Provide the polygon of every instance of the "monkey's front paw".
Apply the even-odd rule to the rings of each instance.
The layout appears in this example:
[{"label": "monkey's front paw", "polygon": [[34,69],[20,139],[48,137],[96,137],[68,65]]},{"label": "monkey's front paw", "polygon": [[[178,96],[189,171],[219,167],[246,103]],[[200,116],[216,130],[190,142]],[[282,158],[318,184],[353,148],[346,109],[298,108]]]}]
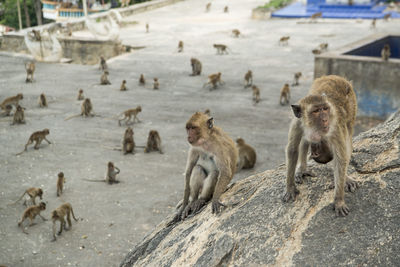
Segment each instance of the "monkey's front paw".
[{"label": "monkey's front paw", "polygon": [[291,188],[293,189],[287,190],[287,191],[284,195],[282,199],[284,203],[285,202],[289,202],[290,200],[295,201],[296,197],[296,195],[300,194],[299,193],[299,190],[295,187]]},{"label": "monkey's front paw", "polygon": [[346,216],[348,215],[350,211],[346,204],[343,202],[341,203],[335,203],[334,207],[336,214],[336,216]]},{"label": "monkey's front paw", "polygon": [[199,199],[195,201],[192,206],[192,214],[196,214],[206,203],[206,201],[202,199]]},{"label": "monkey's front paw", "polygon": [[345,191],[348,192],[353,192],[351,193],[355,192],[355,191],[359,186],[358,182],[348,177],[347,178],[345,186]]},{"label": "monkey's front paw", "polygon": [[213,200],[212,203],[212,213],[219,214],[221,210],[221,207],[225,207],[225,205],[221,203],[217,200]]},{"label": "monkey's front paw", "polygon": [[304,179],[307,177],[315,177],[315,175],[312,171],[308,170],[304,171],[300,171],[296,172],[295,177],[295,182],[299,184],[302,184]]}]

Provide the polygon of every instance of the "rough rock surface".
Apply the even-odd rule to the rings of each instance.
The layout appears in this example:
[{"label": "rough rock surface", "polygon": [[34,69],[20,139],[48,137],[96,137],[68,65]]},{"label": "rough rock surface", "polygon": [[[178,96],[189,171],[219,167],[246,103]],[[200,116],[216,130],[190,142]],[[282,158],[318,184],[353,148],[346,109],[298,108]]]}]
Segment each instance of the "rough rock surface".
[{"label": "rough rock surface", "polygon": [[399,152],[400,130],[400,110],[385,122],[367,132],[362,133],[354,139],[354,147],[349,174],[360,182],[360,187],[355,193],[346,193],[345,199],[352,212],[346,217],[337,217],[332,209],[333,191],[330,187],[333,178],[332,165],[310,164],[317,176],[309,179],[299,186],[300,194],[295,202],[286,204],[280,200],[285,187],[285,165],[247,178],[229,187],[223,196],[221,201],[230,206],[218,216],[212,215],[209,204],[199,214],[173,226],[165,227],[172,215],[163,222],[127,255],[121,266],[254,266],[262,265],[281,266],[397,266],[400,261],[400,197],[400,165]]}]

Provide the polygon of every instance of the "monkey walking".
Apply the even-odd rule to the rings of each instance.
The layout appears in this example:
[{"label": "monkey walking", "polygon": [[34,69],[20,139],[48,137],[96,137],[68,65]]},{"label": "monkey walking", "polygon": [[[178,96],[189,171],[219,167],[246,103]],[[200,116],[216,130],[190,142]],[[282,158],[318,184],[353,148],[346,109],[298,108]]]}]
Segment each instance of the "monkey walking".
[{"label": "monkey walking", "polygon": [[40,202],[39,205],[35,205],[27,208],[24,212],[22,218],[20,222],[18,222],[18,227],[21,227],[23,233],[28,234],[24,229],[23,225],[22,225],[24,221],[28,218],[29,218],[30,222],[29,226],[30,226],[34,225],[33,221],[38,214],[42,219],[44,221],[48,220],[44,218],[40,213],[42,211],[46,209],[46,205],[44,202]]},{"label": "monkey walking", "polygon": [[281,90],[280,99],[279,101],[281,105],[284,105],[289,104],[290,100],[290,90],[289,85],[290,84],[286,83]]},{"label": "monkey walking", "polygon": [[219,73],[212,74],[208,76],[208,82],[203,85],[203,89],[204,88],[209,85],[213,85],[210,87],[210,91],[217,88],[218,85],[223,85],[224,83],[221,78],[221,72],[217,72]]},{"label": "monkey walking", "polygon": [[226,45],[222,44],[213,44],[213,47],[217,49],[217,54],[221,55],[226,54],[228,54],[228,49],[229,49]]},{"label": "monkey walking", "polygon": [[32,133],[27,142],[23,151],[15,155],[19,155],[26,151],[27,151],[27,147],[34,142],[35,142],[34,149],[39,149],[39,147],[42,141],[44,140],[51,144],[51,143],[46,137],[49,133],[49,129],[45,129],[41,131],[37,131],[33,133]]},{"label": "monkey walking", "polygon": [[23,99],[23,95],[24,94],[20,93],[16,95],[11,97],[6,98],[0,105],[0,108],[4,110],[8,107],[6,106],[14,105],[16,108],[19,104],[19,101]]},{"label": "monkey walking", "polygon": [[183,40],[182,42],[181,39],[178,43],[178,53],[179,53],[183,52],[184,46]]},{"label": "monkey walking", "polygon": [[110,161],[111,162],[108,162],[106,175],[105,179],[101,180],[86,179],[82,179],[85,181],[94,182],[105,182],[109,184],[117,183],[121,182],[120,181],[116,179],[116,175],[120,173],[120,169],[114,165],[114,163]]},{"label": "monkey walking", "polygon": [[288,45],[288,42],[290,38],[290,36],[284,36],[282,37],[281,37],[279,41],[279,45],[285,46]]},{"label": "monkey walking", "polygon": [[138,112],[139,114],[142,110],[141,106],[140,105],[135,108],[126,110],[127,111],[122,112],[119,116],[123,115],[124,116],[123,118],[118,120],[119,126],[121,126],[121,121],[127,120],[125,122],[126,126],[131,119],[133,115],[133,123],[135,123],[135,121],[139,122],[141,121],[137,118]]},{"label": "monkey walking", "polygon": [[[288,136],[288,144],[286,148],[287,183],[286,192],[283,197],[284,202],[294,201],[299,192],[295,185],[295,181],[301,184],[304,177],[311,175],[307,168],[307,153],[311,145],[311,156],[315,161],[325,163],[333,159],[334,163],[334,181],[335,187],[334,208],[337,216],[341,215],[344,216],[348,215],[350,211],[345,202],[344,197],[344,190],[353,192],[358,188],[358,183],[350,178],[347,174],[348,167],[352,151],[352,140],[353,130],[357,109],[356,95],[350,82],[339,76],[332,75],[328,76],[324,76],[315,80],[310,90],[308,95],[300,100],[298,105],[292,105],[292,109],[295,116],[291,124]],[[299,171],[295,174],[296,167],[298,159],[300,163]]]},{"label": "monkey walking", "polygon": [[233,29],[232,31],[233,37],[238,38],[241,34],[241,32],[237,29]]},{"label": "monkey walking", "polygon": [[[26,189],[24,192],[15,202],[11,203],[11,205],[15,204],[23,198],[25,194],[29,196],[31,201],[34,204],[32,205],[36,205],[36,203],[35,201],[36,197],[39,197],[41,201],[42,200],[43,192],[44,191],[40,188],[31,187],[31,188]],[[23,205],[26,206],[27,206],[27,202],[25,199]]]},{"label": "monkey walking", "polygon": [[237,170],[235,171],[239,172],[242,169],[246,169],[253,168],[256,162],[256,153],[255,149],[246,143],[245,143],[244,139],[240,138],[239,137],[236,141],[236,146],[238,150],[238,155],[239,155],[238,159]]},{"label": "monkey walking", "polygon": [[[63,229],[67,230],[71,229],[72,225],[71,220],[71,213],[73,218],[76,221],[78,221],[74,214],[73,209],[70,203],[64,203],[56,209],[51,213],[51,217],[53,224],[52,230],[53,236],[52,242],[56,241],[56,234],[55,236],[56,228],[56,221],[60,221],[60,229],[57,235],[61,235]],[[66,215],[69,227],[68,228],[66,227],[66,223],[64,218]]]}]

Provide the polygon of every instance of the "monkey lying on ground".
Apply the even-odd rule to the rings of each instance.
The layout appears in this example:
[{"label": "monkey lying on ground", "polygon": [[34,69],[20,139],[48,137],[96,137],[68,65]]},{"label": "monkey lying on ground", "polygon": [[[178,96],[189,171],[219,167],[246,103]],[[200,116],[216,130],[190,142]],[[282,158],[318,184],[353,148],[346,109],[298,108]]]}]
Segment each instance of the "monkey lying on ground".
[{"label": "monkey lying on ground", "polygon": [[147,144],[144,150],[144,152],[148,153],[154,151],[159,151],[160,154],[163,154],[163,152],[161,149],[161,139],[159,134],[158,131],[154,130],[151,130],[149,133],[147,141]]},{"label": "monkey lying on ground", "polygon": [[26,83],[31,82],[32,84],[33,80],[33,76],[35,71],[35,62],[31,61],[33,62],[27,62],[25,63],[25,67],[27,75],[26,78]]},{"label": "monkey lying on ground", "polygon": [[189,76],[193,76],[200,75],[202,70],[202,66],[201,62],[197,59],[195,58],[191,58],[191,60],[192,74]]},{"label": "monkey lying on ground", "polygon": [[30,222],[29,226],[30,226],[34,225],[33,221],[38,214],[45,222],[46,220],[40,213],[40,212],[46,209],[46,205],[44,202],[40,202],[39,205],[35,205],[27,208],[24,212],[22,218],[20,222],[18,222],[18,227],[21,227],[22,231],[26,234],[28,234],[27,231],[26,233],[22,224],[25,220],[25,219],[29,218]]},{"label": "monkey lying on ground", "polygon": [[180,220],[184,219],[191,214],[196,214],[211,198],[212,202],[212,213],[218,214],[225,205],[219,202],[219,198],[226,189],[233,176],[236,171],[238,156],[238,152],[233,141],[221,128],[214,126],[213,119],[201,112],[196,112],[188,121],[186,125],[186,129],[188,136],[188,141],[191,146],[188,156],[186,168],[184,197],[182,205],[172,221],[168,224],[171,225]]},{"label": "monkey lying on ground", "polygon": [[[44,191],[40,188],[31,187],[24,191],[24,192],[20,197],[19,199],[12,203],[13,204],[15,204],[24,197],[25,193],[26,194],[30,197],[30,199],[34,206],[35,204],[36,206],[35,198],[38,197],[42,200],[43,192]],[[23,205],[27,206],[27,202],[25,199]]]},{"label": "monkey lying on ground", "polygon": [[[53,234],[53,238],[52,241],[56,241],[56,234],[55,236],[56,228],[56,221],[60,221],[60,229],[57,235],[61,235],[63,228],[67,231],[67,230],[71,229],[72,225],[70,215],[72,214],[73,219],[76,221],[79,221],[75,218],[74,213],[72,207],[70,203],[64,203],[56,209],[51,213],[51,217],[53,224],[52,230]],[[67,220],[68,222],[69,228],[66,227],[66,223],[64,217],[67,216]]]},{"label": "monkey lying on ground", "polygon": [[120,173],[120,169],[119,168],[115,166],[113,162],[108,162],[106,176],[104,180],[100,180],[84,179],[83,180],[91,182],[105,182],[109,184],[117,183],[121,182],[120,181],[116,179],[116,175]]},{"label": "monkey lying on ground", "polygon": [[39,147],[42,141],[44,140],[51,144],[51,143],[46,137],[49,133],[49,129],[45,129],[41,131],[37,131],[33,133],[32,133],[28,140],[27,144],[25,145],[25,149],[21,152],[15,155],[19,155],[21,154],[25,151],[27,151],[27,147],[34,142],[35,142],[34,149],[39,149]]},{"label": "monkey lying on ground", "polygon": [[125,123],[127,125],[131,119],[133,115],[133,123],[135,123],[135,121],[140,122],[140,121],[137,117],[138,113],[142,111],[142,109],[140,105],[135,108],[131,109],[129,109],[120,114],[120,115],[124,115],[124,117],[122,119],[118,120],[119,126],[121,126],[121,121],[127,119]]},{"label": "monkey lying on ground", "polygon": [[245,143],[244,139],[240,138],[236,140],[239,158],[238,159],[238,163],[237,172],[241,170],[242,169],[246,169],[253,168],[256,162],[256,154],[255,149],[246,143]]},{"label": "monkey lying on ground", "polygon": [[63,172],[59,172],[58,174],[57,185],[57,196],[60,196],[62,194],[63,190],[64,183],[66,182],[65,179],[64,174]]},{"label": "monkey lying on ground", "polygon": [[294,200],[299,192],[295,185],[295,171],[298,159],[300,157],[300,165],[299,170],[296,174],[296,181],[299,182],[306,176],[311,174],[307,171],[307,155],[309,147],[311,146],[311,157],[320,162],[327,163],[329,159],[333,159],[334,163],[334,179],[335,187],[334,208],[337,215],[347,216],[350,210],[345,203],[344,196],[344,190],[354,192],[358,186],[357,182],[348,177],[347,171],[352,151],[352,139],[354,123],[356,117],[357,107],[356,96],[351,83],[339,76],[332,75],[328,76],[324,76],[315,80],[307,96],[300,100],[298,105],[292,105],[293,112],[295,116],[291,124],[288,137],[288,144],[286,150],[287,181],[286,192],[282,200],[286,202]]}]

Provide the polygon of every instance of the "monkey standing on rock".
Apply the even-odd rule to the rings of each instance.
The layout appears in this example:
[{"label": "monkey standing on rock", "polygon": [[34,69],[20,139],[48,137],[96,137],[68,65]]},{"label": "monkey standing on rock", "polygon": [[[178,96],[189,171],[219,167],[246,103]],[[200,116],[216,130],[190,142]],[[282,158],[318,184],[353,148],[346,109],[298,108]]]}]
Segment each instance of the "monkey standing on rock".
[{"label": "monkey standing on rock", "polygon": [[[337,215],[347,216],[350,210],[345,203],[344,196],[344,190],[354,192],[358,186],[357,182],[353,180],[347,175],[347,171],[352,151],[352,142],[353,128],[356,116],[357,108],[356,96],[351,83],[339,76],[331,75],[329,76],[324,76],[315,80],[310,90],[308,95],[300,100],[298,105],[292,105],[293,112],[295,116],[291,124],[288,136],[288,144],[286,150],[287,181],[286,192],[283,197],[283,201],[287,202],[295,200],[296,196],[299,192],[295,185],[295,181],[301,184],[303,177],[313,175],[307,169],[307,155],[309,147],[311,146],[311,156],[318,162],[327,163],[331,157],[334,162],[334,181],[335,187],[334,208]],[[295,171],[298,159],[300,160],[300,166],[295,178]]]},{"label": "monkey standing on rock", "polygon": [[49,133],[49,129],[45,129],[41,131],[37,131],[33,133],[32,133],[28,140],[28,141],[25,146],[25,149],[21,152],[15,155],[19,155],[21,154],[25,151],[27,151],[27,147],[34,142],[35,142],[34,149],[39,149],[39,147],[42,141],[44,140],[51,144],[51,143],[46,137]]}]

